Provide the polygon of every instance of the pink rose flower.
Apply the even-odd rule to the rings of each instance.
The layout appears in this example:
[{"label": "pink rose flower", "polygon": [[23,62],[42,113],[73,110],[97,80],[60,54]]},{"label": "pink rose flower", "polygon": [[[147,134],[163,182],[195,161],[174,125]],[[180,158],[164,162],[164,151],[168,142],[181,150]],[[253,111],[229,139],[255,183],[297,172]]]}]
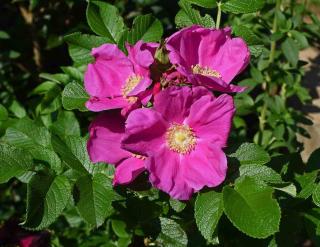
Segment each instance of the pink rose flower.
[{"label": "pink rose flower", "polygon": [[154,53],[159,44],[153,43],[144,43],[140,41],[133,46],[127,45],[128,55],[127,57],[115,44],[105,44],[97,48],[92,49],[92,55],[95,59],[94,63],[88,65],[84,78],[85,88],[91,98],[86,103],[86,107],[92,111],[101,111],[111,109],[125,108],[124,114],[130,109],[138,107],[141,99],[144,104],[143,93],[151,84],[150,73],[149,68],[154,61]]},{"label": "pink rose flower", "polygon": [[146,167],[150,174],[150,180],[154,186],[168,193],[174,198],[182,200],[186,200],[190,198],[194,192],[201,190],[204,186],[213,187],[217,186],[223,182],[226,176],[227,164],[226,156],[222,149],[226,145],[232,122],[232,118],[235,111],[232,97],[224,94],[215,99],[212,93],[203,87],[170,87],[158,93],[155,97],[153,109],[147,108],[134,110],[128,116],[126,123],[126,133],[122,143],[124,148],[138,154],[149,157],[146,161]]},{"label": "pink rose flower", "polygon": [[127,184],[134,180],[137,176],[145,170],[145,158],[140,155],[136,155],[121,148],[121,139],[123,138],[125,129],[125,119],[121,115],[119,111],[108,111],[100,114],[89,126],[89,139],[87,144],[87,148],[91,161],[95,163],[100,162],[115,164],[114,185],[121,184]]},{"label": "pink rose flower", "polygon": [[171,63],[177,66],[177,70],[187,78],[189,82],[195,85],[201,85],[214,90],[224,92],[242,92],[246,88],[230,84],[233,79],[246,68],[250,59],[250,52],[244,40],[240,38],[231,38],[231,29],[227,28],[218,30],[214,29],[204,28],[195,25],[183,29],[175,33],[166,40],[166,47],[169,52],[169,59]]}]

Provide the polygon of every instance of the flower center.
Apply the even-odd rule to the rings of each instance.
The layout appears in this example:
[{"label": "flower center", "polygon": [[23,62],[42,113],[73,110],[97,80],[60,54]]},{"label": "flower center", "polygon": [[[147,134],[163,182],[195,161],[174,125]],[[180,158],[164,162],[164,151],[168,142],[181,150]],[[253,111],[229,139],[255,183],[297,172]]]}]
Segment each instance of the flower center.
[{"label": "flower center", "polygon": [[121,90],[123,97],[127,99],[130,103],[134,103],[137,99],[137,97],[132,96],[128,96],[128,95],[139,83],[142,79],[142,77],[138,75],[133,75],[129,77],[128,78],[125,83]]},{"label": "flower center", "polygon": [[186,154],[193,150],[195,148],[196,142],[196,137],[194,131],[189,126],[180,124],[174,124],[167,130],[166,135],[166,140],[170,150],[174,151],[181,154]]},{"label": "flower center", "polygon": [[146,158],[146,157],[141,155],[132,153],[132,156],[136,158],[141,160],[145,160]]},{"label": "flower center", "polygon": [[138,85],[142,78],[141,76],[137,75],[133,75],[129,77],[128,78],[125,83],[125,84],[122,88],[122,92],[123,96],[127,97],[130,92]]},{"label": "flower center", "polygon": [[203,67],[198,64],[196,65],[192,65],[192,72],[195,74],[199,74],[205,76],[210,76],[218,78],[221,78],[222,77],[220,73],[217,71],[212,69],[207,66],[205,66]]}]

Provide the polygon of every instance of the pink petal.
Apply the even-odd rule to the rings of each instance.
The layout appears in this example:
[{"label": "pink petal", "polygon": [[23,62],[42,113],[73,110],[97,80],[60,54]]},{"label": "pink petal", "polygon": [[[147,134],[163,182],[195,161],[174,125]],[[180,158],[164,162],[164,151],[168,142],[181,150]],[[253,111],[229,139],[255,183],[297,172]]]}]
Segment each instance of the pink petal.
[{"label": "pink petal", "polygon": [[145,76],[149,76],[149,68],[154,61],[154,55],[156,50],[159,45],[158,43],[144,43],[144,42],[140,40],[133,46],[127,44],[126,47],[128,51],[128,56],[130,60],[133,64],[135,73],[139,75]]},{"label": "pink petal", "polygon": [[106,110],[115,109],[121,109],[119,108],[129,107],[131,104],[126,99],[121,96],[114,98],[102,98],[94,97],[89,99],[85,104],[87,109],[91,111],[98,112]]},{"label": "pink petal", "polygon": [[228,93],[238,92],[242,92],[246,90],[246,87],[236,86],[238,85],[229,84],[224,81],[220,78],[211,77],[209,76],[205,76],[197,74],[198,75],[192,75],[192,79],[188,79],[193,82],[194,85],[198,85],[203,86],[209,89],[216,91]]},{"label": "pink petal", "polygon": [[133,74],[133,67],[129,59],[118,49],[116,45],[112,44],[106,44],[92,50],[92,54],[95,58],[95,62],[88,65],[84,78],[85,88],[90,96],[101,97],[112,97],[121,95],[121,89],[125,82],[128,77]]},{"label": "pink petal", "polygon": [[197,143],[195,150],[190,153],[190,154],[183,156],[181,162],[184,169],[184,177],[186,184],[196,191],[201,190],[204,186],[211,187],[215,187],[221,184],[224,180],[226,176],[227,168],[227,161],[226,157],[224,153],[220,148],[213,145],[209,145],[205,142]]},{"label": "pink petal", "polygon": [[203,33],[203,34],[198,50],[199,56],[199,60],[195,63],[192,65],[199,64],[202,66],[208,66],[212,68],[214,68],[214,66],[212,66],[213,60],[215,60],[218,53],[220,49],[224,44],[226,41],[226,33],[222,30],[218,30],[210,29],[210,32]]},{"label": "pink petal", "polygon": [[[250,59],[250,52],[245,42],[240,38],[231,38],[231,29],[227,28],[219,30],[199,27],[200,26],[191,26],[193,27],[186,28],[172,35],[167,41],[166,47],[169,52],[169,58],[171,63],[175,65],[177,70],[183,75],[187,77],[189,82],[195,85],[201,85],[217,91],[226,92],[240,92],[246,90],[238,86],[233,86],[229,85],[234,78],[236,76],[244,70],[248,64]],[[208,67],[213,70],[217,71],[221,74],[221,78],[217,78],[208,76],[202,76],[193,74],[192,67],[194,65],[199,65],[202,67]]]},{"label": "pink petal", "polygon": [[197,138],[207,142],[213,143],[220,148],[226,146],[230,130],[231,130],[232,120],[235,110],[233,98],[225,93],[217,98],[215,98],[208,96],[203,97],[198,100],[191,106],[190,113],[187,119],[186,118],[186,123],[195,131]]},{"label": "pink petal", "polygon": [[164,145],[165,137],[164,135],[167,129],[168,125],[159,113],[151,109],[143,108],[145,109],[138,109],[131,112],[128,117],[126,123],[126,132],[125,136],[122,141],[123,147],[124,148],[134,153],[139,154],[146,156],[150,151],[157,152],[160,146]]},{"label": "pink petal", "polygon": [[180,162],[180,155],[171,151],[165,147],[161,147],[154,155],[149,157],[148,161],[146,162],[146,166],[150,174],[149,178],[151,183],[156,187],[161,190],[169,194],[173,198],[180,200],[188,200],[192,195],[194,191],[186,182],[184,178],[185,168]]},{"label": "pink petal", "polygon": [[146,91],[148,87],[152,84],[152,80],[149,78],[143,78],[138,84],[128,95],[129,96],[134,96],[144,92],[145,91]]},{"label": "pink petal", "polygon": [[115,185],[122,184],[126,184],[130,183],[139,175],[145,170],[145,161],[134,157],[129,157],[131,158],[126,159],[118,164],[115,171],[113,183]]},{"label": "pink petal", "polygon": [[194,25],[183,29],[175,33],[167,39],[166,43],[166,47],[169,52],[169,59],[172,64],[177,64],[183,67],[182,71],[179,70],[179,66],[177,69],[184,75],[191,72],[191,66],[198,63],[199,56],[198,58],[197,48],[199,46],[201,39],[200,35],[198,35],[196,31],[199,29],[203,29],[200,26]]},{"label": "pink petal", "polygon": [[121,140],[124,134],[124,127],[125,119],[121,116],[119,112],[112,111],[108,111],[100,114],[89,126],[89,132],[90,136],[87,144],[87,148],[90,158],[92,162],[104,162],[113,164],[118,162],[128,157],[131,157],[131,153],[126,151],[121,148]]},{"label": "pink petal", "polygon": [[196,87],[192,88],[184,86],[186,87],[170,87],[160,92],[155,96],[154,101],[154,109],[160,113],[168,122],[173,123],[183,123],[184,119],[189,115],[189,111],[191,106],[194,101],[205,95],[212,95],[212,93],[203,87]]},{"label": "pink petal", "polygon": [[222,75],[222,79],[227,83],[230,83],[234,78],[237,75],[241,72],[246,68],[249,62],[250,58],[250,53],[248,47],[243,39],[239,38],[230,38],[221,46],[219,51],[216,55],[212,61],[211,67],[216,70]]}]

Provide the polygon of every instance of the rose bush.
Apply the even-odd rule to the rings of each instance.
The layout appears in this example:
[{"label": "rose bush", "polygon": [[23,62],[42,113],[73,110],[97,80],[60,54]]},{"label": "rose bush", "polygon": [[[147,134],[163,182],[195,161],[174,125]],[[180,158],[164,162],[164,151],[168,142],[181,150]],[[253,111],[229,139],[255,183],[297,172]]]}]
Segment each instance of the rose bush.
[{"label": "rose bush", "polygon": [[[297,141],[297,134],[308,135],[301,125],[311,123],[294,105],[308,103],[311,98],[301,82],[304,75],[304,62],[299,60],[299,50],[317,43],[320,37],[320,20],[302,3],[281,0],[251,1],[179,0],[173,26],[169,8],[165,11],[166,2],[149,1],[128,14],[132,6],[116,0],[114,5],[101,1],[89,1],[87,5],[86,16],[89,29],[77,27],[75,32],[64,36],[73,65],[61,66],[62,72],[54,74],[42,73],[43,81],[33,89],[23,102],[10,95],[11,89],[5,86],[0,96],[0,182],[5,186],[13,186],[12,193],[18,193],[20,201],[26,199],[25,216],[18,213],[25,209],[13,209],[7,218],[19,218],[24,229],[43,232],[26,235],[26,244],[43,233],[51,235],[51,246],[249,246],[295,246],[311,242],[318,246],[320,224],[319,149],[314,152],[306,163],[301,160],[302,144]],[[30,8],[41,8],[41,3],[33,3]],[[147,6],[160,20],[145,11]],[[0,69],[0,75],[8,75],[6,71]],[[11,240],[18,244],[19,238]]]}]

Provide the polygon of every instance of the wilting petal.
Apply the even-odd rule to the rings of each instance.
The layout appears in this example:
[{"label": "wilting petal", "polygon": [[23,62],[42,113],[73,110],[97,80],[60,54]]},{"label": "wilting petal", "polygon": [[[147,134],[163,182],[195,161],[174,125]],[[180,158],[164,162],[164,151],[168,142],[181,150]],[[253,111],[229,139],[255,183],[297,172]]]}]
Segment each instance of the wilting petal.
[{"label": "wilting petal", "polygon": [[146,156],[150,151],[155,152],[163,145],[164,135],[168,125],[159,113],[155,111],[150,109],[145,108],[143,109],[138,109],[131,112],[128,117],[126,123],[126,133],[122,141],[122,147],[134,153],[140,154]]},{"label": "wilting petal", "polygon": [[233,99],[231,96],[224,94],[217,98],[209,97],[210,96],[203,97],[198,100],[191,106],[190,113],[187,119],[186,118],[186,123],[196,132],[197,138],[202,140],[206,142],[212,142],[219,146],[220,148],[226,146],[228,138],[232,123],[232,119],[235,112],[235,109]]},{"label": "wilting petal", "polygon": [[131,158],[126,159],[118,164],[117,164],[114,176],[113,184],[115,185],[120,184],[127,184],[131,182],[140,174],[145,170],[145,160],[140,159],[133,157],[129,157]]},{"label": "wilting petal", "polygon": [[180,164],[184,167],[184,178],[186,183],[192,188],[197,192],[205,186],[210,187],[215,187],[221,184],[224,180],[226,176],[227,166],[227,160],[226,156],[223,151],[219,148],[212,145],[211,146],[204,142],[197,144],[196,149],[189,154],[183,157]]},{"label": "wilting petal", "polygon": [[124,134],[124,127],[125,119],[121,116],[119,112],[112,111],[108,111],[100,114],[89,126],[89,132],[90,136],[87,144],[87,148],[90,158],[92,162],[104,162],[114,164],[126,158],[131,157],[131,153],[126,151],[121,148],[121,140]]}]

